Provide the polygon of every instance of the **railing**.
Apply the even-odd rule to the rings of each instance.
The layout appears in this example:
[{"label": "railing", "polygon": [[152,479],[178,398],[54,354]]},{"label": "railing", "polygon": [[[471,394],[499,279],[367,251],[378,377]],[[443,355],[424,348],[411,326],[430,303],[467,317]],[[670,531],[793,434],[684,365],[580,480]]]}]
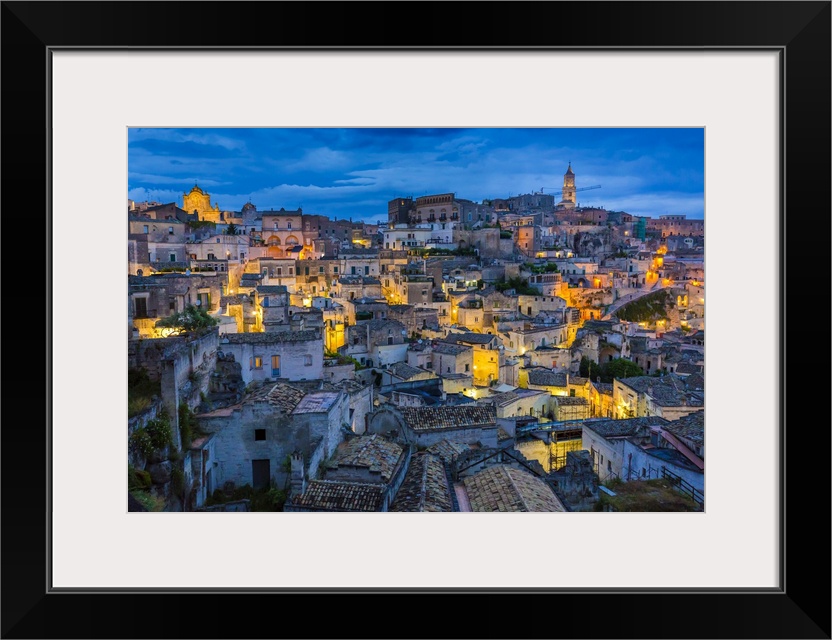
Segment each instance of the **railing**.
[{"label": "railing", "polygon": [[704,493],[685,480],[679,475],[662,467],[662,477],[668,479],[680,493],[689,497],[701,507],[704,508]]}]

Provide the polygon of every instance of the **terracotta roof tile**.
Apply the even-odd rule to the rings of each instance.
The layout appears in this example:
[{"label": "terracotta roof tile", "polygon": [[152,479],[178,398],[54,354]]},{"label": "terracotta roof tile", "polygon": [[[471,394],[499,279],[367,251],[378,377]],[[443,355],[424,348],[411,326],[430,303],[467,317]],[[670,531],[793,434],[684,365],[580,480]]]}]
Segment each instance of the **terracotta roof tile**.
[{"label": "terracotta roof tile", "polygon": [[303,507],[313,510],[343,511],[374,512],[380,509],[384,492],[386,487],[382,484],[349,482],[322,480],[315,480],[310,482],[304,493],[292,499],[291,506]]},{"label": "terracotta roof tile", "polygon": [[340,444],[327,466],[327,473],[334,471],[339,468],[352,467],[366,468],[370,470],[377,470],[380,475],[380,480],[385,483],[389,482],[403,451],[401,446],[378,435],[369,435],[350,439]]},{"label": "terracotta roof tile", "polygon": [[567,375],[563,373],[559,373],[543,368],[536,368],[528,370],[528,380],[529,384],[533,384],[541,386],[567,387]]},{"label": "terracotta roof tile", "polygon": [[396,512],[448,512],[453,511],[451,496],[444,464],[439,457],[423,451],[412,455],[410,466],[391,506],[390,510]]},{"label": "terracotta roof tile", "polygon": [[484,406],[472,404],[461,405],[430,407],[401,407],[400,410],[408,426],[415,431],[422,431],[461,428],[484,425],[494,426],[496,422],[496,410],[492,405]]},{"label": "terracotta roof tile", "polygon": [[498,465],[486,469],[464,479],[463,481],[473,511],[480,512],[565,512],[564,506],[550,488],[541,480],[530,473],[505,465]]}]

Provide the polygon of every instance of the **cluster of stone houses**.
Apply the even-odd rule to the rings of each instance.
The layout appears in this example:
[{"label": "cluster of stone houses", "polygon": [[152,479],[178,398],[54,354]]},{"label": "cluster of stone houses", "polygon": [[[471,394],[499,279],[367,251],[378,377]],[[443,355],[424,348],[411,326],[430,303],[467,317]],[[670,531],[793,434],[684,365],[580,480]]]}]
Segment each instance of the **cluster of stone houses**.
[{"label": "cluster of stone houses", "polygon": [[[282,209],[261,211],[248,202],[238,211],[222,211],[198,185],[183,195],[183,204],[129,203],[128,344],[131,371],[142,371],[160,390],[128,420],[129,464],[150,474],[154,492],[166,499],[169,510],[203,510],[216,492],[243,486],[286,492],[284,511],[574,511],[591,509],[604,481],[665,478],[689,488],[695,500],[704,503],[704,278],[701,225],[677,215],[653,221],[623,213],[581,207],[576,203],[571,166],[564,178],[563,199],[537,194],[478,204],[448,194],[390,200],[387,224],[371,225]],[[206,311],[216,325],[182,333],[156,323],[191,307]],[[599,366],[623,359],[635,364],[644,374],[603,381],[580,373],[587,360]],[[158,420],[170,421],[172,442],[151,452],[135,443]],[[660,316],[627,321],[617,315],[664,291]]]}]

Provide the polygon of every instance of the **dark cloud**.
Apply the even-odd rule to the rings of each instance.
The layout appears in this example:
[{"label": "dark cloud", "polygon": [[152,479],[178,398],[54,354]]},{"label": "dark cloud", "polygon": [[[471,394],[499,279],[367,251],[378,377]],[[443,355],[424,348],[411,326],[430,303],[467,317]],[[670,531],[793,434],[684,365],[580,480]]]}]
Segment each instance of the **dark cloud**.
[{"label": "dark cloud", "polygon": [[463,198],[477,200],[527,193],[544,188],[557,189],[570,160],[576,174],[578,187],[599,184],[603,188],[586,192],[587,203],[649,216],[678,211],[693,217],[703,216],[704,134],[702,129],[642,129],[634,128],[560,129],[529,127],[468,129],[452,128],[298,128],[146,129],[129,131],[129,164],[131,193],[182,193],[199,180],[221,207],[237,210],[250,196],[258,207],[294,207],[301,200],[306,211],[338,217],[349,216],[371,220],[386,218],[386,201],[404,195],[421,195],[451,191]]}]

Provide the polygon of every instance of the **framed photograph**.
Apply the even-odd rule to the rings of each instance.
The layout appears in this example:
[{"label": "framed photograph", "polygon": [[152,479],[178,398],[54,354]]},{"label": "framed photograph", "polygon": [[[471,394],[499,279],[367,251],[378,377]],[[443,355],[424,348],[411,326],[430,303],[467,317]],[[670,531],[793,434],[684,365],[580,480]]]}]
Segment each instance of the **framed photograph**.
[{"label": "framed photograph", "polygon": [[[14,276],[43,263],[47,303],[24,309],[23,317],[46,320],[24,334],[8,321],[6,337],[34,334],[39,353],[7,351],[4,445],[2,635],[11,638],[350,636],[357,599],[385,595],[391,613],[408,606],[407,633],[355,626],[360,637],[438,636],[430,606],[443,596],[471,596],[473,607],[522,601],[556,610],[539,621],[478,622],[454,636],[658,638],[830,638],[828,427],[798,418],[799,399],[828,398],[828,367],[814,355],[818,342],[797,319],[818,316],[827,324],[826,280],[830,213],[830,2],[398,3],[151,3],[3,2],[4,199],[6,218],[19,211],[25,225],[6,224],[7,303]],[[131,130],[247,128],[395,128],[690,128],[704,131],[705,257],[708,273],[709,339],[706,348],[707,509],[697,513],[433,514],[129,513],[126,506],[124,408],[127,404],[125,200]],[[323,604],[323,619],[302,631],[286,626],[290,610]],[[46,240],[41,260],[23,240],[32,233]],[[408,10],[393,29],[381,26],[392,7]],[[168,628],[153,611],[188,611]],[[252,172],[275,172],[266,155],[252,161]],[[339,159],[317,155],[306,160],[321,165]],[[184,158],[163,150],[172,165]]]}]

